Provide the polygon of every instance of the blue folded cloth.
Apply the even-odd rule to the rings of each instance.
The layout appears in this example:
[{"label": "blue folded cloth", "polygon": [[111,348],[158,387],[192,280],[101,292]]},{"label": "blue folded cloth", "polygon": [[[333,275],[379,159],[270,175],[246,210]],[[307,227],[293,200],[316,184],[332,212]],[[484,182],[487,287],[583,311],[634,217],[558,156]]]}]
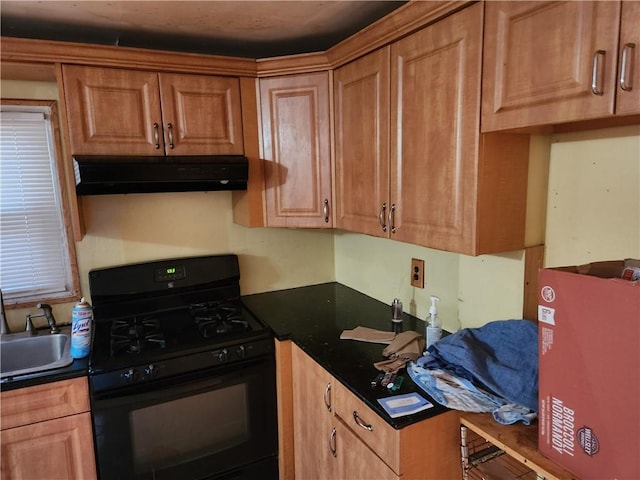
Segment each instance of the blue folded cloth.
[{"label": "blue folded cloth", "polygon": [[439,403],[466,411],[492,411],[497,421],[508,423],[521,420],[528,424],[538,410],[538,331],[536,323],[526,320],[501,320],[489,323],[479,328],[467,328],[443,338],[428,348],[428,353],[409,365],[408,372],[411,378]]}]

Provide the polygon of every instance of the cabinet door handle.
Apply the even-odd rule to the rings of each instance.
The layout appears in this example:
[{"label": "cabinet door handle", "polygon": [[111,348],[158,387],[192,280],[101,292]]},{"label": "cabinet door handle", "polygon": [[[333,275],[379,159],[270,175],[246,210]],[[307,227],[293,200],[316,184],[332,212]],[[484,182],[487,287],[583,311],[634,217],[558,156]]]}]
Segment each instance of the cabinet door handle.
[{"label": "cabinet door handle", "polygon": [[324,393],[324,402],[326,406],[328,411],[331,412],[332,410],[330,398],[331,385],[332,384],[328,383],[325,388]]},{"label": "cabinet door handle", "polygon": [[365,424],[360,418],[356,410],[353,413],[353,417],[356,424],[362,428],[366,430],[371,431],[373,430],[373,426],[370,424]]},{"label": "cabinet door handle", "polygon": [[379,222],[381,226],[383,232],[387,232],[387,226],[385,222],[386,214],[385,216],[387,204],[383,203],[380,210],[379,215]]},{"label": "cabinet door handle", "polygon": [[168,134],[169,144],[170,149],[174,149],[173,130],[172,124],[168,122],[167,126],[168,130]]},{"label": "cabinet door handle", "polygon": [[604,90],[600,88],[600,78],[601,74],[600,59],[605,57],[607,51],[601,50],[597,50],[594,54],[592,66],[592,79],[591,90],[594,95],[602,96],[604,94]]},{"label": "cabinet door handle", "polygon": [[332,429],[329,441],[329,446],[333,457],[337,457],[336,442],[336,435],[337,433],[336,428],[332,428]]},{"label": "cabinet door handle", "polygon": [[161,148],[160,147],[159,134],[159,125],[158,123],[154,123],[153,125],[154,137],[154,147],[157,149]]},{"label": "cabinet door handle", "polygon": [[619,82],[621,89],[628,92],[632,90],[633,67],[634,67],[633,63],[634,57],[633,52],[628,52],[635,49],[635,43],[628,43],[623,46],[621,61],[621,69]]},{"label": "cabinet door handle", "polygon": [[329,217],[330,211],[328,199],[324,199],[323,206],[323,212],[325,224],[329,222]]},{"label": "cabinet door handle", "polygon": [[390,227],[391,233],[396,233],[395,220],[395,212],[396,208],[395,204],[391,204],[388,217],[388,222]]}]

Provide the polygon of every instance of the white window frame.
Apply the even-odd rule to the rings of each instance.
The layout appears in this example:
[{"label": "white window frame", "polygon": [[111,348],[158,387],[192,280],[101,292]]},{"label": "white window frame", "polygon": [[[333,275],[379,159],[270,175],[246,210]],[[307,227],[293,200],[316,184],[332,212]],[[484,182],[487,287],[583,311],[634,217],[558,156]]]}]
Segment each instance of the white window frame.
[{"label": "white window frame", "polygon": [[[56,218],[60,221],[58,230],[50,233],[54,240],[53,244],[54,254],[60,256],[61,270],[57,288],[42,290],[35,288],[0,285],[2,289],[5,308],[17,308],[30,307],[37,303],[61,303],[70,302],[78,299],[80,295],[80,285],[74,240],[69,213],[69,202],[64,174],[63,162],[64,158],[60,133],[58,111],[56,101],[48,100],[15,100],[1,99],[0,108],[3,112],[26,112],[43,113],[48,129],[49,157],[52,184],[57,212]],[[3,248],[0,252],[0,269],[11,268],[10,263],[6,261],[2,252]],[[32,265],[33,277],[38,276],[36,260]],[[0,173],[3,160],[0,156]],[[0,214],[4,211],[0,204]],[[0,229],[0,241],[2,241],[2,233]],[[0,201],[3,193],[0,192]]]}]

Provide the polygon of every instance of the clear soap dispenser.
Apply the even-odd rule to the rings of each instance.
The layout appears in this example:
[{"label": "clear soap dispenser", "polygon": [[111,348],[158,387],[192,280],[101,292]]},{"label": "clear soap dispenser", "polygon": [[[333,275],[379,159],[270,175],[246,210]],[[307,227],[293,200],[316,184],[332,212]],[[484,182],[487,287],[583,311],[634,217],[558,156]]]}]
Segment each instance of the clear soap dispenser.
[{"label": "clear soap dispenser", "polygon": [[442,335],[442,325],[439,316],[437,312],[437,307],[436,303],[440,300],[437,296],[430,296],[431,301],[431,305],[429,309],[429,315],[426,321],[426,349],[440,339]]}]

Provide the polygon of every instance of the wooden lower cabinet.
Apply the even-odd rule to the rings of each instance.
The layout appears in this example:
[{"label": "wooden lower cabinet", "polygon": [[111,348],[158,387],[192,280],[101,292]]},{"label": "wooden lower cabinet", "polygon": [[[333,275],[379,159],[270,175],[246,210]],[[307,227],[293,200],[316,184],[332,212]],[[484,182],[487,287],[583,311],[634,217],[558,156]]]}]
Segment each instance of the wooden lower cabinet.
[{"label": "wooden lower cabinet", "polygon": [[332,402],[332,385],[334,381],[330,374],[315,362],[298,347],[293,344],[292,353],[293,406],[293,425],[295,476],[296,480],[316,480],[322,478],[332,479],[337,478],[337,462],[331,451],[331,440],[334,420]]},{"label": "wooden lower cabinet", "polygon": [[2,480],[21,479],[38,480],[95,479],[96,475],[91,418],[89,410],[88,390],[86,377],[68,380],[3,392],[1,396],[2,404],[2,423],[0,455],[0,471]]},{"label": "wooden lower cabinet", "polygon": [[337,473],[335,477],[322,477],[325,478],[348,479],[377,480],[398,480],[400,477],[387,465],[365,443],[360,440],[352,430],[336,417],[334,422],[335,434],[335,445],[336,455],[335,460]]},{"label": "wooden lower cabinet", "polygon": [[60,479],[85,479],[96,478],[90,413],[88,412],[1,431],[1,471],[3,479],[45,479],[49,480]]},{"label": "wooden lower cabinet", "polygon": [[[435,479],[461,478],[459,447],[459,413],[451,411],[397,430],[392,427],[297,346],[293,344],[291,349],[292,375],[292,437],[296,480],[336,480]],[[370,426],[371,430],[363,428],[355,422],[355,411],[360,422]],[[282,479],[291,478],[281,474]]]}]

